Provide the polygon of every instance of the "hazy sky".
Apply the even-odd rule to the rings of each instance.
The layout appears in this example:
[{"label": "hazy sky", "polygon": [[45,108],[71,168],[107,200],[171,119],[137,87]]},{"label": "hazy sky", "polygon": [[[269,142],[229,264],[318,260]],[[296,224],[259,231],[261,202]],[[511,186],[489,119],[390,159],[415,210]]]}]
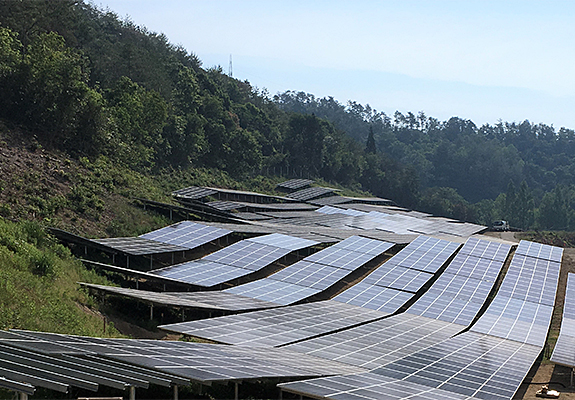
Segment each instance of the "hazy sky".
[{"label": "hazy sky", "polygon": [[204,67],[221,66],[227,72],[231,54],[233,61],[233,75],[273,94],[287,90],[304,91],[319,97],[332,96],[342,103],[353,100],[391,115],[396,111],[424,112],[441,120],[455,116],[472,120],[477,124],[527,120],[575,129],[575,1],[402,0],[388,1],[349,0],[312,1],[184,0],[94,0],[94,4],[156,32],[164,33],[172,43],[181,45],[201,59]]}]

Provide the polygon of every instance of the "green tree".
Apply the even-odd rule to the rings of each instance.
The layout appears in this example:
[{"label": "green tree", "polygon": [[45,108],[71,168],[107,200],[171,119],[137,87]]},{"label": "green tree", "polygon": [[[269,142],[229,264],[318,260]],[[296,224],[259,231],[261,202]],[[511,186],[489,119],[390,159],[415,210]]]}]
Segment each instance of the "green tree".
[{"label": "green tree", "polygon": [[374,127],[370,126],[369,131],[369,133],[366,144],[365,153],[369,154],[373,154],[377,153],[377,150],[374,135],[373,128]]},{"label": "green tree", "polygon": [[136,167],[149,166],[153,164],[155,154],[163,144],[161,133],[167,118],[167,106],[165,102],[157,92],[147,90],[125,77],[119,80],[114,88],[106,92],[106,97],[114,128],[113,135],[114,151],[129,165]]}]

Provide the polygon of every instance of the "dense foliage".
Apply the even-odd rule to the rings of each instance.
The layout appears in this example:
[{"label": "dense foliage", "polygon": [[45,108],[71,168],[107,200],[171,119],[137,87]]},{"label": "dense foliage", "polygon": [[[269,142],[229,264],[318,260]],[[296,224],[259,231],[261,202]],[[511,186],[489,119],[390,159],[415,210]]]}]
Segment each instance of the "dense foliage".
[{"label": "dense foliage", "polygon": [[575,131],[565,128],[557,129],[543,124],[498,122],[495,126],[487,124],[478,128],[472,121],[455,117],[443,122],[422,113],[417,114],[397,112],[391,117],[370,107],[353,102],[343,105],[331,97],[319,98],[307,93],[289,91],[275,96],[274,100],[282,110],[323,117],[357,141],[367,143],[367,148],[379,150],[398,162],[412,166],[422,190],[419,207],[424,210],[465,220],[486,223],[501,218],[509,220],[515,228],[533,227],[555,229],[575,229],[575,185]]},{"label": "dense foliage", "polygon": [[443,122],[425,115],[396,112],[393,118],[354,101],[344,106],[331,98],[318,99],[306,93],[286,92],[272,98],[252,85],[229,77],[220,68],[204,69],[195,55],[169,43],[164,35],[154,33],[85,2],[73,0],[39,0],[35,1],[0,1],[0,119],[20,125],[37,135],[39,141],[79,158],[86,156],[93,160],[104,155],[114,163],[139,171],[157,172],[166,169],[209,168],[226,172],[236,179],[252,178],[261,174],[317,178],[394,200],[401,205],[461,219],[486,224],[495,219],[508,219],[515,227],[575,228],[575,190],[572,184],[574,176],[575,136],[573,131],[528,122],[478,126],[471,121],[455,117]]}]

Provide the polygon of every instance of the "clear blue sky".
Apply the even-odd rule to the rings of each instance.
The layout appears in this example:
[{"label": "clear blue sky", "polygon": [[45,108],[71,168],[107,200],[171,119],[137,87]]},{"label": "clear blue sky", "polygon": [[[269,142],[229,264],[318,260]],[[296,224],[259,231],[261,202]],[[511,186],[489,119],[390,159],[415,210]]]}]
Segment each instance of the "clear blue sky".
[{"label": "clear blue sky", "polygon": [[173,44],[179,44],[202,60],[204,68],[220,65],[227,72],[231,54],[233,61],[233,75],[273,94],[287,90],[305,91],[319,97],[332,96],[342,103],[353,100],[391,115],[396,111],[424,112],[441,120],[456,116],[472,120],[477,124],[527,120],[575,129],[575,1],[406,0],[387,1],[349,0],[312,1],[244,0],[94,0],[94,4],[155,32],[164,33]]}]

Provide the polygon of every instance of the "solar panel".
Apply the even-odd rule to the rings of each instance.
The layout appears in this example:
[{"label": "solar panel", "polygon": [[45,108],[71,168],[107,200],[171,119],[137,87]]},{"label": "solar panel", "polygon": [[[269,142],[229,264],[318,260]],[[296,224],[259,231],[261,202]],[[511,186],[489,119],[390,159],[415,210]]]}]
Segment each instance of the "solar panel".
[{"label": "solar panel", "polygon": [[282,257],[290,253],[290,250],[244,240],[235,243],[220,250],[203,257],[204,260],[225,264],[240,268],[248,269],[254,271],[258,270],[278,260]]},{"label": "solar panel", "polygon": [[467,239],[466,243],[464,245],[460,250],[458,254],[472,255],[473,256],[503,262],[505,261],[511,249],[511,245],[471,237]]},{"label": "solar panel", "polygon": [[359,236],[352,236],[330,247],[336,249],[342,249],[362,253],[369,254],[377,256],[392,248],[395,244],[387,242],[368,238]]},{"label": "solar panel", "polygon": [[242,268],[205,260],[201,259],[188,262],[152,271],[150,273],[167,278],[173,279],[192,284],[207,287],[217,285],[249,274],[250,270]]},{"label": "solar panel", "polygon": [[563,253],[563,249],[559,247],[553,246],[532,242],[522,240],[517,248],[516,253],[517,254],[525,255],[531,257],[543,259],[560,263],[562,258]]},{"label": "solar panel", "polygon": [[423,236],[419,236],[393,257],[389,262],[403,267],[416,269],[431,273],[437,272],[441,267],[455,252],[460,245],[457,243],[447,241]]},{"label": "solar panel", "polygon": [[258,237],[247,239],[247,241],[258,243],[270,246],[274,246],[292,251],[298,250],[317,245],[319,243],[312,240],[304,239],[297,237],[276,233],[273,234],[260,236]]},{"label": "solar panel", "polygon": [[575,274],[571,273],[567,273],[567,280],[561,327],[560,332],[551,357],[550,360],[555,363],[570,367],[575,367],[575,307],[573,306],[575,303]]},{"label": "solar panel", "polygon": [[258,310],[268,308],[278,307],[281,304],[251,298],[244,296],[228,293],[221,291],[204,291],[200,292],[167,292],[166,294],[183,299],[198,302],[202,304],[208,305],[213,309],[217,309],[235,311]]},{"label": "solar panel", "polygon": [[242,285],[226,289],[222,292],[237,294],[249,297],[256,299],[268,301],[284,305],[288,305],[319,293],[321,290],[302,286],[285,282],[278,281],[267,278],[250,282]]},{"label": "solar panel", "polygon": [[545,343],[553,311],[553,306],[524,301],[502,295],[497,295],[492,302],[486,311],[473,326],[470,330],[477,332],[543,347]]},{"label": "solar panel", "polygon": [[327,214],[341,214],[353,216],[362,216],[366,214],[365,212],[349,209],[345,209],[337,207],[328,206],[324,206],[319,209],[315,211],[320,213]]},{"label": "solar panel", "polygon": [[389,313],[394,313],[413,297],[413,293],[367,284],[362,281],[352,286],[332,299],[341,302],[384,312]]},{"label": "solar panel", "polygon": [[465,328],[461,325],[453,324],[411,314],[403,313],[342,331],[296,343],[286,346],[287,349],[331,360],[336,360],[369,369],[377,368],[401,358],[408,354],[414,353],[438,343],[452,336]]},{"label": "solar panel", "polygon": [[149,255],[185,251],[189,249],[171,244],[166,244],[138,237],[127,237],[125,238],[117,238],[93,239],[92,241],[127,254],[136,256],[143,255]]},{"label": "solar panel", "polygon": [[142,238],[164,243],[175,245],[191,249],[197,248],[202,245],[218,239],[231,233],[230,230],[204,225],[189,221],[184,221],[138,236]]},{"label": "solar panel", "polygon": [[362,282],[368,284],[391,288],[415,293],[433,277],[433,275],[426,272],[398,266],[390,266],[390,268],[385,268],[385,264],[378,268],[364,279]]},{"label": "solar panel", "polygon": [[351,272],[345,269],[328,266],[327,265],[311,263],[306,261],[299,261],[268,277],[270,279],[289,283],[316,289],[324,290],[331,286],[342,279]]},{"label": "solar panel", "polygon": [[206,188],[193,186],[186,188],[180,189],[173,192],[172,191],[172,195],[176,197],[181,197],[192,200],[199,199],[214,195],[218,193],[217,191],[209,188]]},{"label": "solar panel", "polygon": [[499,293],[508,297],[513,297],[522,300],[554,306],[556,290],[559,277],[560,267],[560,263],[543,259],[539,259],[519,254],[515,254],[511,263],[508,271],[502,283]]},{"label": "solar panel", "polygon": [[258,311],[202,320],[192,321],[160,326],[161,329],[228,344],[259,346],[276,346],[288,344],[297,341],[384,317],[388,314],[331,301],[322,301],[274,309]]},{"label": "solar panel", "polygon": [[289,194],[286,197],[294,199],[300,201],[306,201],[314,199],[323,196],[327,194],[333,194],[337,189],[322,187],[310,187],[312,188],[302,189],[297,191]]},{"label": "solar panel", "polygon": [[228,211],[238,210],[248,208],[244,204],[237,202],[229,201],[217,200],[219,201],[214,201],[206,203],[206,205],[214,209],[225,212]]},{"label": "solar panel", "polygon": [[314,180],[304,179],[290,179],[292,180],[285,181],[278,184],[277,185],[278,188],[283,188],[295,190],[303,188],[312,184]]},{"label": "solar panel", "polygon": [[500,272],[503,265],[503,261],[492,260],[485,258],[481,258],[469,255],[458,253],[456,257],[449,263],[445,270],[445,273],[453,274],[470,277],[475,279],[484,280],[490,282],[495,282]]},{"label": "solar panel", "polygon": [[356,252],[338,248],[333,248],[331,247],[323,250],[305,258],[306,261],[321,264],[328,265],[349,270],[354,270],[370,261],[376,257],[376,255]]},{"label": "solar panel", "polygon": [[[225,381],[247,379],[280,378],[289,378],[345,374],[363,372],[363,369],[335,362],[331,362],[282,349],[267,347],[248,347],[172,341],[123,339],[104,339],[31,332],[18,332],[18,337],[0,339],[1,343],[8,343],[13,346],[51,354],[59,354],[96,355],[142,367],[153,368],[169,374],[174,374],[201,382]],[[186,379],[174,377],[179,385]]]},{"label": "solar panel", "polygon": [[[396,379],[437,389],[460,395],[488,399],[511,399],[541,351],[540,347],[471,332],[467,332],[444,341],[434,346],[372,371],[389,379]],[[404,396],[414,396],[418,394],[417,389],[416,392],[406,392]]]}]

